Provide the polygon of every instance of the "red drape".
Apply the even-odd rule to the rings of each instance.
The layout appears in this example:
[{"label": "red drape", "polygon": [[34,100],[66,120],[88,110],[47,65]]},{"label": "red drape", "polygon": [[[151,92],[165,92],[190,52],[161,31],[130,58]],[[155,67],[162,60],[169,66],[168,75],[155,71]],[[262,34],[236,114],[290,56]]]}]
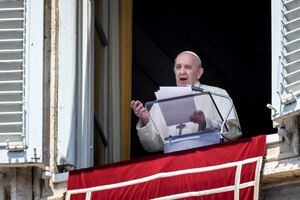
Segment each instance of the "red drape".
[{"label": "red drape", "polygon": [[[100,191],[92,192],[91,199],[149,199],[179,194],[188,195],[183,199],[234,199],[234,191],[220,191],[215,194],[198,195],[202,191],[207,191],[218,188],[224,188],[240,184],[247,184],[255,179],[256,162],[252,162],[242,165],[239,182],[235,182],[237,166],[228,166],[222,169],[213,169],[213,166],[217,166],[246,160],[252,158],[262,157],[264,155],[266,146],[266,137],[263,135],[249,138],[244,138],[234,142],[230,142],[166,154],[147,157],[140,159],[126,161],[73,171],[69,172],[68,190],[72,190],[86,188],[92,188],[96,186],[101,186]],[[254,186],[248,186],[239,189],[239,199],[253,199],[254,195]],[[86,194],[73,194],[70,199],[84,199]],[[200,171],[207,167],[209,171]],[[197,193],[192,195],[191,191]]]}]

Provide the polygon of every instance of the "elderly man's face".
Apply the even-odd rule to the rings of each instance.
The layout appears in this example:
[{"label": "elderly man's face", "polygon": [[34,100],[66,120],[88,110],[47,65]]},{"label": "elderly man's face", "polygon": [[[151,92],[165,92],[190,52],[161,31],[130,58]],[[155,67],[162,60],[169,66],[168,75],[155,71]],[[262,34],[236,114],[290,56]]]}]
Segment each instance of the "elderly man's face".
[{"label": "elderly man's face", "polygon": [[183,53],[179,55],[178,55],[175,61],[175,65],[174,70],[176,81],[177,86],[181,86],[194,85],[197,80],[201,77],[203,73],[203,68],[201,67],[200,69],[197,65],[197,59],[192,55],[187,53]]}]

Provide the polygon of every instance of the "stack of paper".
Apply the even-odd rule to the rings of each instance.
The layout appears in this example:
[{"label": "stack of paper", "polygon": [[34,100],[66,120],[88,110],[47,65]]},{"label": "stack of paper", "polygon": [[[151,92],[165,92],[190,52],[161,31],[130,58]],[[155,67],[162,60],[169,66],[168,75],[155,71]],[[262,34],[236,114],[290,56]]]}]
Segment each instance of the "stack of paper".
[{"label": "stack of paper", "polygon": [[[166,122],[167,126],[175,125],[185,123],[190,121],[190,117],[193,115],[196,110],[196,104],[195,106],[194,96],[184,97],[187,95],[191,95],[194,93],[191,89],[191,87],[160,87],[160,89],[156,92],[155,93],[157,100],[165,100],[163,101],[159,101],[159,106]],[[178,97],[179,98],[174,98],[174,97]]]}]

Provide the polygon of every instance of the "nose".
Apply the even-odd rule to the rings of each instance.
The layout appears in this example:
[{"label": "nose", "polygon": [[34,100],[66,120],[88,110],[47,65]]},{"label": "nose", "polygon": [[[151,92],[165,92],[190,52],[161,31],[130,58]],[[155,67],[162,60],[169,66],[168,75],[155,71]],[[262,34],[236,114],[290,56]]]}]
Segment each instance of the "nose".
[{"label": "nose", "polygon": [[183,67],[181,68],[180,69],[179,73],[181,74],[185,73],[185,69]]}]

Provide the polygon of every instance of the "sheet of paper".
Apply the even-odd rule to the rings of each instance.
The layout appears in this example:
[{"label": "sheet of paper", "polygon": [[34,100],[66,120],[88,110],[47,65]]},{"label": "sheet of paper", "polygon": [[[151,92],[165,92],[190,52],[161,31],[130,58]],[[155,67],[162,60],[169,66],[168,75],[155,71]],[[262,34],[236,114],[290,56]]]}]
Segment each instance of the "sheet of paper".
[{"label": "sheet of paper", "polygon": [[163,86],[165,87],[160,87],[160,89],[156,92],[155,93],[157,100],[160,100],[174,97],[186,95],[191,94],[193,94],[193,90],[192,92],[191,87],[169,87]]},{"label": "sheet of paper", "polygon": [[159,104],[159,105],[167,125],[168,126],[179,124],[183,123],[190,122],[190,118],[196,110],[196,104],[195,106],[194,96],[189,97],[179,98],[186,95],[193,94],[193,92],[190,87],[160,87],[160,90],[154,93],[156,94],[157,100],[167,99],[175,97],[180,97],[172,100],[165,101],[157,103]]}]

